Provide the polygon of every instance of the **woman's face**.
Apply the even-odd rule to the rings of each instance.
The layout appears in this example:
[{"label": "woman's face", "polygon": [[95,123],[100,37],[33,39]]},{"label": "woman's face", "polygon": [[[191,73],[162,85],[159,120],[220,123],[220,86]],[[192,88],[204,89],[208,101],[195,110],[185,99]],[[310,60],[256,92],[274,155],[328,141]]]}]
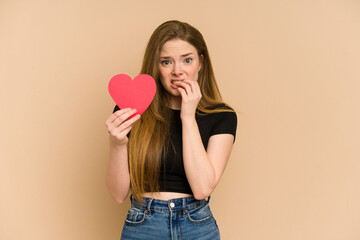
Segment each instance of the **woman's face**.
[{"label": "woman's face", "polygon": [[198,81],[198,73],[201,68],[201,61],[196,49],[194,46],[187,42],[179,39],[173,39],[175,40],[170,40],[165,43],[160,53],[160,60],[159,65],[160,75],[160,79],[163,86],[171,95],[176,96],[180,96],[180,93],[178,92],[176,82],[185,80]]}]

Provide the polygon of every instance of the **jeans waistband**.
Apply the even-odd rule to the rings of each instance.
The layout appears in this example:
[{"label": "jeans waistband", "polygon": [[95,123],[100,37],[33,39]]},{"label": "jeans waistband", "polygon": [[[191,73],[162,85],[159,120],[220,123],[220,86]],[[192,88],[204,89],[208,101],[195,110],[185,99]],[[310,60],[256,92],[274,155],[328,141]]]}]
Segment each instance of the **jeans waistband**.
[{"label": "jeans waistband", "polygon": [[198,200],[193,197],[177,198],[166,201],[158,199],[143,197],[143,201],[141,202],[140,202],[134,199],[131,194],[130,198],[131,200],[131,206],[134,207],[147,210],[150,211],[164,211],[189,210],[195,208],[197,208],[209,203],[210,199],[209,195],[208,199]]}]

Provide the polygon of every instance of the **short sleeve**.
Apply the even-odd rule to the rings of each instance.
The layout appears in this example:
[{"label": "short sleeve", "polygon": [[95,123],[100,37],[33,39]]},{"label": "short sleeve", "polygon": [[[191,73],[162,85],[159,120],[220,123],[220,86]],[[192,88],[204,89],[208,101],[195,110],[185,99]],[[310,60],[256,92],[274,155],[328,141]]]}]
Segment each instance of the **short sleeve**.
[{"label": "short sleeve", "polygon": [[214,125],[210,133],[210,136],[218,134],[222,134],[226,133],[231,134],[234,136],[234,141],[232,141],[235,142],[237,125],[237,116],[235,112],[219,112],[221,113],[216,113],[216,120]]},{"label": "short sleeve", "polygon": [[121,109],[116,105],[114,108],[113,113]]}]

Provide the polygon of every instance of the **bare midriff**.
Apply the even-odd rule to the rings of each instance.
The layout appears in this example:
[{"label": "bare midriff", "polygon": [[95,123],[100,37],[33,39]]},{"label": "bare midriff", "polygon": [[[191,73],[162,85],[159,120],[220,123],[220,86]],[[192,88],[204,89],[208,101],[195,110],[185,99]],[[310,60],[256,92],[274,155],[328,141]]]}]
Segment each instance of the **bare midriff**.
[{"label": "bare midriff", "polygon": [[146,192],[148,193],[143,193],[142,196],[144,197],[157,199],[167,201],[171,199],[180,198],[188,197],[192,197],[194,195],[190,194],[183,193],[171,192]]}]

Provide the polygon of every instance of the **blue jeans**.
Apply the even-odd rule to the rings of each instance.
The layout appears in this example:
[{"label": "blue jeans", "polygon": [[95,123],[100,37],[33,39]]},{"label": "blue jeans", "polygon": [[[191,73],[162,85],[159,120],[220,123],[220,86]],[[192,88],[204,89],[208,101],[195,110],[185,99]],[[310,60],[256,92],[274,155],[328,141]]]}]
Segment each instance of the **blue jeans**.
[{"label": "blue jeans", "polygon": [[169,202],[151,198],[143,198],[143,202],[138,202],[131,197],[131,207],[128,212],[123,228],[121,238],[123,240],[131,239],[132,240],[149,240],[153,239],[160,240],[196,240],[216,240],[220,239],[220,236],[218,227],[209,206],[210,197],[206,200],[197,200],[193,197],[170,199]]}]

